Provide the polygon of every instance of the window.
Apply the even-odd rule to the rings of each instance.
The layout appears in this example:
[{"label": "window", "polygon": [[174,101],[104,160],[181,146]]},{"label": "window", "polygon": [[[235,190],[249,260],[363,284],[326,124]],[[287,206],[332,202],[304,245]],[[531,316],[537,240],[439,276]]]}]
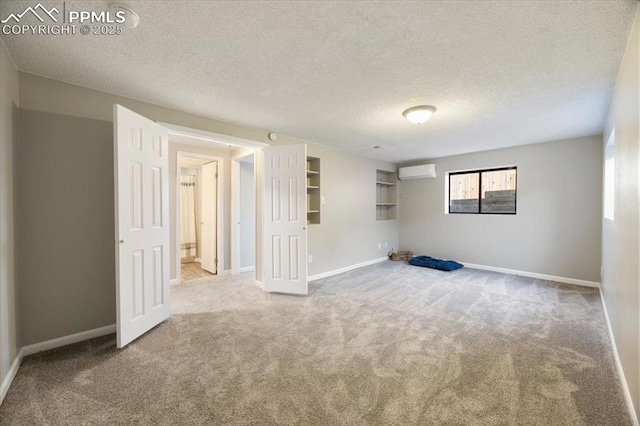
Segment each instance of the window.
[{"label": "window", "polygon": [[516,214],[516,187],[517,167],[505,167],[493,169],[456,172],[449,173],[449,214]]}]

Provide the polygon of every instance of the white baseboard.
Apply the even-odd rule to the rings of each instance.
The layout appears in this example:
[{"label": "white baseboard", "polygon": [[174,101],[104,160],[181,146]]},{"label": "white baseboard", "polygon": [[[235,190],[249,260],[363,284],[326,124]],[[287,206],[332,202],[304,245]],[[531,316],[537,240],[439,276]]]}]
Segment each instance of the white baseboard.
[{"label": "white baseboard", "polygon": [[313,275],[308,277],[308,282],[320,279],[325,278],[356,269],[366,266],[372,265],[378,263],[388,260],[388,256],[383,257],[367,261],[352,265],[334,270],[325,272],[319,274]]},{"label": "white baseboard", "polygon": [[256,286],[263,290],[264,290],[264,286],[262,282],[257,280],[254,282]]},{"label": "white baseboard", "polygon": [[170,286],[172,286],[180,283],[180,280],[178,279],[171,279],[170,282]]},{"label": "white baseboard", "polygon": [[86,340],[114,333],[116,332],[116,324],[106,326],[46,341],[22,347],[15,358],[7,375],[0,386],[0,404],[2,403],[16,375],[24,357],[30,355],[40,352],[53,349]]},{"label": "white baseboard", "polygon": [[219,271],[217,274],[219,276],[224,276],[231,275],[231,271],[230,269],[228,270]]},{"label": "white baseboard", "polygon": [[22,347],[18,352],[9,370],[7,375],[0,386],[0,403],[1,405],[16,375],[21,364],[22,360],[24,356],[24,350]]},{"label": "white baseboard", "polygon": [[639,420],[636,414],[633,401],[619,356],[614,336],[602,290],[601,289],[600,295],[609,336],[613,351],[617,371],[621,382],[626,403],[630,417],[634,426],[639,426]]},{"label": "white baseboard", "polygon": [[54,349],[60,347],[90,339],[114,333],[116,332],[116,324],[106,326],[78,333],[38,343],[25,346],[22,349],[25,356],[48,350]]},{"label": "white baseboard", "polygon": [[239,269],[239,273],[250,272],[255,270],[255,266],[246,266],[248,267],[243,267]]},{"label": "white baseboard", "polygon": [[596,288],[600,288],[600,283],[596,282],[578,279],[562,277],[550,275],[531,272],[515,270],[505,268],[490,266],[476,264],[460,261],[464,266],[470,268],[490,271],[522,276],[539,279],[582,286]]}]

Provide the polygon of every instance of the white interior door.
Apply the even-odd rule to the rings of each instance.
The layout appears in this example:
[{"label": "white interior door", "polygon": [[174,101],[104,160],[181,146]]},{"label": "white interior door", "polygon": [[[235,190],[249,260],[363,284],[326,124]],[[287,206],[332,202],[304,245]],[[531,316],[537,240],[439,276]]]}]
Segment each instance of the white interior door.
[{"label": "white interior door", "polygon": [[117,347],[123,347],[166,319],[170,316],[169,293],[169,203],[168,180],[168,132],[166,128],[119,105],[114,105],[114,117],[116,253]]},{"label": "white interior door", "polygon": [[201,268],[214,274],[217,273],[217,176],[217,162],[206,163],[201,168],[201,188],[202,200],[201,204],[202,208],[201,233],[202,239],[200,247],[201,255]]},{"label": "white interior door", "polygon": [[263,226],[264,240],[264,272],[263,283],[265,291],[298,294],[308,294],[307,271],[306,190],[306,145],[289,145],[264,148],[264,221]]}]

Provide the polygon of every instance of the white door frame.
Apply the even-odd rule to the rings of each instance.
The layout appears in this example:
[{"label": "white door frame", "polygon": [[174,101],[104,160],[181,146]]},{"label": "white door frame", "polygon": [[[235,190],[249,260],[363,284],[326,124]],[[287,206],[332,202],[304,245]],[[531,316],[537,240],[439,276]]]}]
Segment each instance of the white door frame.
[{"label": "white door frame", "polygon": [[216,237],[216,251],[218,260],[217,275],[222,275],[224,272],[224,243],[222,221],[223,208],[225,203],[223,194],[224,188],[224,158],[215,156],[185,151],[178,151],[176,157],[176,226],[174,232],[176,240],[176,278],[178,284],[182,282],[181,274],[180,251],[180,241],[181,216],[180,205],[181,201],[180,180],[181,171],[180,160],[185,157],[195,158],[209,160],[217,162],[218,166],[217,192]]},{"label": "white door frame", "polygon": [[[236,155],[231,158],[231,274],[235,275],[240,273],[240,233],[238,224],[240,212],[240,165],[241,159],[250,155],[254,156],[253,168],[254,170],[254,193],[257,197],[257,160],[256,149],[252,152],[246,152]],[[256,206],[256,213],[254,217],[257,226],[257,203]],[[253,249],[257,251],[257,244],[255,244]],[[258,227],[253,228],[257,231]],[[257,260],[257,252],[256,257]]]}]

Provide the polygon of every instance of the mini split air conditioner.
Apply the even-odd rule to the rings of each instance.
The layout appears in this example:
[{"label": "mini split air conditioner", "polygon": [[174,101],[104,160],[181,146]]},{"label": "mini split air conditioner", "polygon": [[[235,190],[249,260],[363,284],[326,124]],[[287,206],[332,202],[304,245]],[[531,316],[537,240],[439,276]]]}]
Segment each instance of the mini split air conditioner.
[{"label": "mini split air conditioner", "polygon": [[402,180],[414,179],[431,178],[436,178],[436,164],[426,164],[424,165],[413,166],[407,167],[403,167],[399,169],[399,179]]}]

